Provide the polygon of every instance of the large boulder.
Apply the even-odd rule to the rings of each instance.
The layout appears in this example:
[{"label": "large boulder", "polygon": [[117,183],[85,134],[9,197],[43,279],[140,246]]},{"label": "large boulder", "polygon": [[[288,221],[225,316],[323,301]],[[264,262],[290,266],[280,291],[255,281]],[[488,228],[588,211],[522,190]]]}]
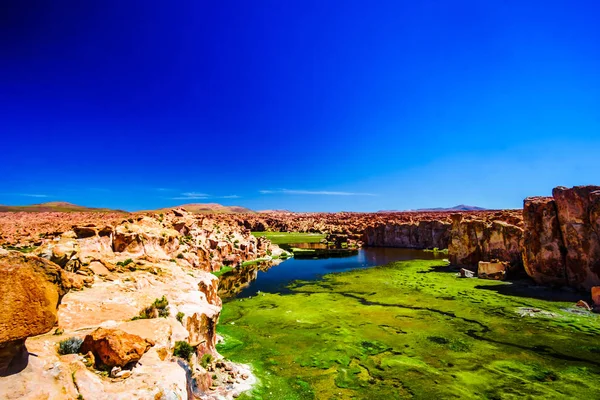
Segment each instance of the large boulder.
[{"label": "large boulder", "polygon": [[111,329],[99,328],[86,336],[82,344],[80,351],[85,354],[90,351],[94,354],[97,364],[108,367],[123,367],[130,363],[138,361],[148,349],[154,345],[152,342],[139,336],[127,333],[118,329]]},{"label": "large boulder", "polygon": [[5,372],[14,358],[24,350],[24,342],[27,337],[43,334],[51,330],[57,322],[57,307],[61,300],[68,290],[69,286],[64,276],[68,274],[54,263],[36,256],[27,255],[16,252],[0,252],[0,259],[0,333],[0,374]]},{"label": "large boulder", "polygon": [[558,187],[553,190],[553,197],[556,203],[558,218],[566,252],[566,260],[565,258],[567,280],[570,286],[588,290],[593,286],[600,285],[600,186],[578,186],[570,189],[563,187]]},{"label": "large boulder", "polygon": [[480,261],[478,264],[478,277],[482,279],[503,280],[505,279],[508,268],[508,263],[496,261],[492,262]]}]

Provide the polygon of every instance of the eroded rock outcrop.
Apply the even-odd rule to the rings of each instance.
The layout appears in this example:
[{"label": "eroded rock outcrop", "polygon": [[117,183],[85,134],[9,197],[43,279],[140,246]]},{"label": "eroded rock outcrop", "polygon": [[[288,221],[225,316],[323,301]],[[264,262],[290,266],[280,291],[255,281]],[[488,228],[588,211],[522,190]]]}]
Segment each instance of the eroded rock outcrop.
[{"label": "eroded rock outcrop", "polygon": [[[257,239],[242,227],[205,216],[194,216],[180,209],[158,215],[135,215],[114,225],[86,224],[44,241],[35,252],[43,258],[15,253],[11,257],[27,260],[15,281],[29,282],[31,271],[39,264],[58,277],[43,276],[41,286],[53,284],[82,289],[48,296],[48,312],[42,307],[23,314],[31,316],[39,312],[39,328],[26,321],[17,321],[18,326],[32,328],[7,338],[11,351],[19,350],[27,336],[27,346],[37,357],[29,357],[24,369],[0,380],[0,398],[15,399],[59,398],[83,398],[114,399],[132,397],[141,399],[174,398],[231,399],[234,395],[248,389],[254,378],[246,367],[225,362],[215,350],[217,324],[221,309],[221,300],[218,295],[218,280],[210,271],[218,270],[226,259],[235,267],[244,261],[279,253],[280,249],[265,239]],[[58,355],[59,342],[66,339],[75,343],[85,338],[79,354]],[[177,342],[184,342],[194,348],[188,359],[173,355]],[[227,369],[220,369],[201,361],[207,353],[221,364],[227,363]],[[93,366],[102,368],[113,367],[110,379],[100,376]],[[14,299],[27,299],[27,289],[16,288]],[[10,280],[5,281],[0,281],[5,292],[15,291]],[[56,325],[60,335],[43,334]],[[145,312],[156,304],[160,304],[161,312]],[[17,301],[3,307],[18,310]],[[231,374],[242,377],[230,384]],[[56,306],[61,295],[62,300],[57,313]],[[0,334],[11,331],[4,328]],[[3,296],[3,302],[11,298]],[[0,354],[6,354],[6,346]]]},{"label": "eroded rock outcrop", "polygon": [[366,227],[364,234],[364,244],[368,246],[408,248],[421,249],[430,249],[434,248],[447,249],[450,235],[450,223],[435,220],[433,221],[424,221],[404,223],[381,223],[375,226]]},{"label": "eroded rock outcrop", "polygon": [[578,186],[572,188],[558,187],[554,189],[552,197],[527,198],[524,203],[524,212],[526,231],[526,237],[523,257],[527,273],[537,282],[571,286],[576,288],[587,289],[600,284],[600,186]]},{"label": "eroded rock outcrop", "polygon": [[70,286],[66,279],[67,274],[57,265],[44,259],[15,252],[0,251],[0,258],[0,375],[6,372],[12,360],[24,351],[25,338],[49,332],[57,323],[57,307],[63,297],[67,292]]},{"label": "eroded rock outcrop", "polygon": [[559,224],[556,203],[552,197],[531,197],[524,200],[524,228],[523,251],[523,260],[526,273],[538,283],[563,285],[567,284],[567,280],[565,260],[566,253]]},{"label": "eroded rock outcrop", "polygon": [[521,257],[523,234],[522,221],[518,213],[512,212],[500,212],[482,217],[455,213],[452,217],[452,223],[448,250],[450,262],[456,265],[477,266],[480,261],[490,262],[495,261],[508,262],[510,272],[518,271],[522,266],[522,255]]}]

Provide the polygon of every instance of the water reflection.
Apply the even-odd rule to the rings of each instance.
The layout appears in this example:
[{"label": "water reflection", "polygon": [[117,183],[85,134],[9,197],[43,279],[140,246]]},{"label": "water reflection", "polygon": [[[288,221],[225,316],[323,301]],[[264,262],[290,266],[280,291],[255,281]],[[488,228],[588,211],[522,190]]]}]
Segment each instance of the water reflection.
[{"label": "water reflection", "polygon": [[309,280],[316,279],[325,274],[333,272],[339,272],[382,265],[392,262],[419,259],[442,259],[446,257],[442,254],[410,249],[386,248],[365,248],[359,250],[357,255],[341,258],[313,259],[289,259],[285,261],[279,260],[241,267],[222,275],[219,284],[219,295],[224,299],[235,297],[244,297],[253,296],[260,292],[282,293],[286,292],[286,286],[295,280]]}]

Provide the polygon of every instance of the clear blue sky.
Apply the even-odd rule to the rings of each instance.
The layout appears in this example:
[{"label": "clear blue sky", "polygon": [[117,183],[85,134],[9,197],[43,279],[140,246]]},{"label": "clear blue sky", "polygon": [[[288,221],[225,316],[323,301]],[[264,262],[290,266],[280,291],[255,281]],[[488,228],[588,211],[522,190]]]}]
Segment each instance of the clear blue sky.
[{"label": "clear blue sky", "polygon": [[373,211],[383,209],[411,209],[464,203],[492,208],[517,208],[527,195],[548,195],[555,185],[600,184],[600,5],[598,1],[480,1],[184,1],[7,1],[0,3],[0,204],[24,204],[63,200],[85,205],[140,210],[193,202],[216,202],[262,209]]}]

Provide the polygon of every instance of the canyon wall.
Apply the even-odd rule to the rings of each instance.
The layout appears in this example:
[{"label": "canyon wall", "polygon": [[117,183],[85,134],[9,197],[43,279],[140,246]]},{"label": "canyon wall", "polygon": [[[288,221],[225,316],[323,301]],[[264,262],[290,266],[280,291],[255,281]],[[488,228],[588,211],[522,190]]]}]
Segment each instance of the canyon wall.
[{"label": "canyon wall", "polygon": [[600,186],[580,186],[571,188],[558,187],[553,190],[552,197],[536,197],[525,199],[524,206],[525,238],[523,257],[526,271],[536,282],[570,286],[581,289],[589,289],[600,284]]},{"label": "canyon wall", "polygon": [[413,248],[416,249],[447,249],[450,235],[450,223],[435,220],[433,221],[425,221],[402,223],[397,222],[387,223],[380,223],[374,226],[369,226],[365,228],[363,238],[364,244],[368,246],[383,247]]},{"label": "canyon wall", "polygon": [[525,199],[522,214],[517,211],[504,211],[483,215],[453,214],[448,250],[451,264],[474,267],[481,261],[486,262],[495,260],[506,263],[510,271],[517,272],[523,268],[526,273],[538,283],[565,286],[588,290],[592,287],[600,285],[600,186],[580,186],[571,188],[558,187],[553,190],[552,197],[532,197]]},{"label": "canyon wall", "polygon": [[495,260],[507,262],[511,270],[516,271],[522,267],[521,253],[523,236],[523,225],[520,211],[502,211],[480,215],[453,214],[448,251],[450,262],[455,265],[468,266],[476,266],[481,261],[487,262]]}]

